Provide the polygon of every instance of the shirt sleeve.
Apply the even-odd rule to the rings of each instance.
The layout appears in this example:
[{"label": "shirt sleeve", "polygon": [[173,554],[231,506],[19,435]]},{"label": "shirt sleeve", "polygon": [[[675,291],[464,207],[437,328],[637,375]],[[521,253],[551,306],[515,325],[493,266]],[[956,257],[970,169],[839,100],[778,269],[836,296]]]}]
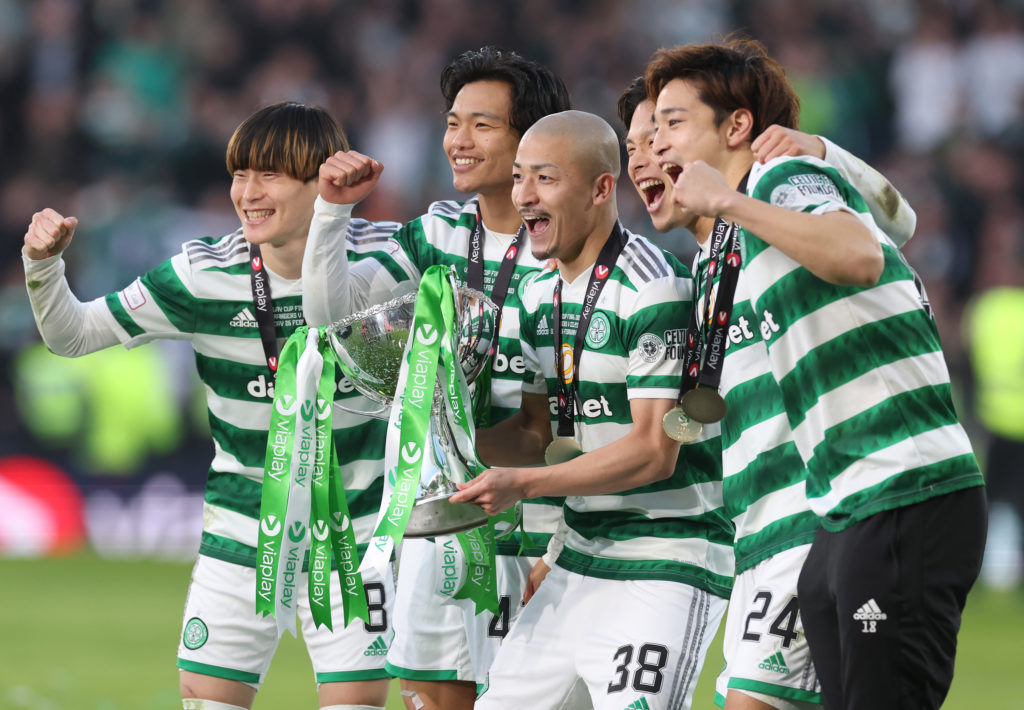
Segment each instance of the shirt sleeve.
[{"label": "shirt sleeve", "polygon": [[897,247],[902,247],[913,235],[916,225],[916,213],[899,191],[894,187],[886,177],[859,158],[824,137],[819,136],[825,146],[825,160],[836,168],[843,177],[859,192],[866,202],[873,218],[880,229],[890,237]]},{"label": "shirt sleeve", "polygon": [[419,280],[420,273],[396,237],[404,228],[399,223],[386,221],[374,222],[351,217],[353,205],[337,205],[317,197],[304,254],[302,270],[303,314],[310,325],[325,325],[356,312],[386,301],[406,290],[414,289]]},{"label": "shirt sleeve", "polygon": [[65,277],[65,264],[60,255],[40,260],[31,259],[22,254],[29,300],[38,329],[48,349],[59,355],[73,357],[84,355],[129,340],[129,336],[113,317],[103,297],[84,303],[73,294]]}]

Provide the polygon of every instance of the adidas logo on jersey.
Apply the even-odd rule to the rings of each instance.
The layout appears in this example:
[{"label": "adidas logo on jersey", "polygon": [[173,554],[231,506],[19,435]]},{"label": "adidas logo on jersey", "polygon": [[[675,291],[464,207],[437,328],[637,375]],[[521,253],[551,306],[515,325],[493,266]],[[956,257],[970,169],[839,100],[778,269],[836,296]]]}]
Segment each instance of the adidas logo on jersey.
[{"label": "adidas logo on jersey", "polygon": [[882,611],[874,599],[872,597],[853,614],[853,619],[862,622],[861,633],[877,633],[877,622],[887,619],[887,615]]},{"label": "adidas logo on jersey", "polygon": [[537,335],[546,335],[550,334],[551,330],[550,325],[548,319],[546,315],[542,315],[540,320],[537,326]]},{"label": "adidas logo on jersey", "polygon": [[378,636],[371,644],[364,653],[365,656],[385,656],[388,652],[388,648],[382,637]]},{"label": "adidas logo on jersey", "polygon": [[757,665],[761,669],[783,674],[788,674],[791,672],[786,663],[781,652],[781,651],[767,658]]},{"label": "adidas logo on jersey", "polygon": [[642,697],[627,706],[622,710],[650,710],[650,707],[645,697]]},{"label": "adidas logo on jersey", "polygon": [[258,324],[253,314],[250,309],[247,307],[235,315],[229,323],[230,326],[235,327],[258,327]]},{"label": "adidas logo on jersey", "polygon": [[872,598],[858,609],[853,615],[854,620],[862,621],[867,620],[871,620],[875,621],[887,619],[887,615],[882,611],[874,599]]}]

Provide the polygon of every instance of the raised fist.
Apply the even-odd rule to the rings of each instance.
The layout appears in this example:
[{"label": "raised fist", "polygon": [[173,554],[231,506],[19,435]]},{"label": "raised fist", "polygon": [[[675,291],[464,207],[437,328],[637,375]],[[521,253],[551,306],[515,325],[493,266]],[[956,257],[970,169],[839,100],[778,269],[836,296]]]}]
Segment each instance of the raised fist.
[{"label": "raised fist", "polygon": [[53,256],[61,252],[68,246],[74,234],[78,221],[76,217],[64,217],[51,208],[46,208],[42,211],[35,213],[24,238],[24,252],[30,259],[39,260]]}]

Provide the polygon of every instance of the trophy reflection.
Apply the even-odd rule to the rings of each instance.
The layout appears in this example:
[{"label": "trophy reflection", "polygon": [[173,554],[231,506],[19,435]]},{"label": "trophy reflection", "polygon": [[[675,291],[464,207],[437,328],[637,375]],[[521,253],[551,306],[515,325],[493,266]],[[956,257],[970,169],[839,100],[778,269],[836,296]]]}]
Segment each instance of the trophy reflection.
[{"label": "trophy reflection", "polygon": [[[394,402],[406,346],[412,329],[417,293],[409,293],[334,322],[327,330],[329,341],[337,356],[339,365],[357,390],[381,406],[371,411],[354,410],[336,403],[344,411],[387,420]],[[459,448],[458,439],[450,421],[449,406],[443,390],[445,380],[439,374],[435,387],[428,427],[429,455],[423,464],[417,495],[404,535],[410,538],[429,537],[459,532],[481,526],[487,522],[488,515],[476,504],[452,504],[447,499],[457,491],[456,483],[470,480],[471,466]],[[455,308],[455,355],[467,384],[471,384],[487,364],[496,335],[496,305],[480,291],[453,285]]]}]

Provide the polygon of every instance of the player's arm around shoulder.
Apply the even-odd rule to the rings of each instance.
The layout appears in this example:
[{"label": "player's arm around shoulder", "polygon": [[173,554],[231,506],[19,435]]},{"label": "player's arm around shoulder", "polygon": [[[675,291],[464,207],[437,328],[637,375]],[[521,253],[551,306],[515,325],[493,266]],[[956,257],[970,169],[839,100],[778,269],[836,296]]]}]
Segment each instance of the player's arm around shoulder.
[{"label": "player's arm around shoulder", "polygon": [[878,238],[846,202],[833,170],[822,161],[807,157],[798,158],[783,157],[773,159],[767,165],[754,164],[748,189],[752,196],[733,191],[719,193],[714,215],[735,223],[779,250],[825,281],[842,286],[870,287],[877,283],[884,267],[884,257]]}]

